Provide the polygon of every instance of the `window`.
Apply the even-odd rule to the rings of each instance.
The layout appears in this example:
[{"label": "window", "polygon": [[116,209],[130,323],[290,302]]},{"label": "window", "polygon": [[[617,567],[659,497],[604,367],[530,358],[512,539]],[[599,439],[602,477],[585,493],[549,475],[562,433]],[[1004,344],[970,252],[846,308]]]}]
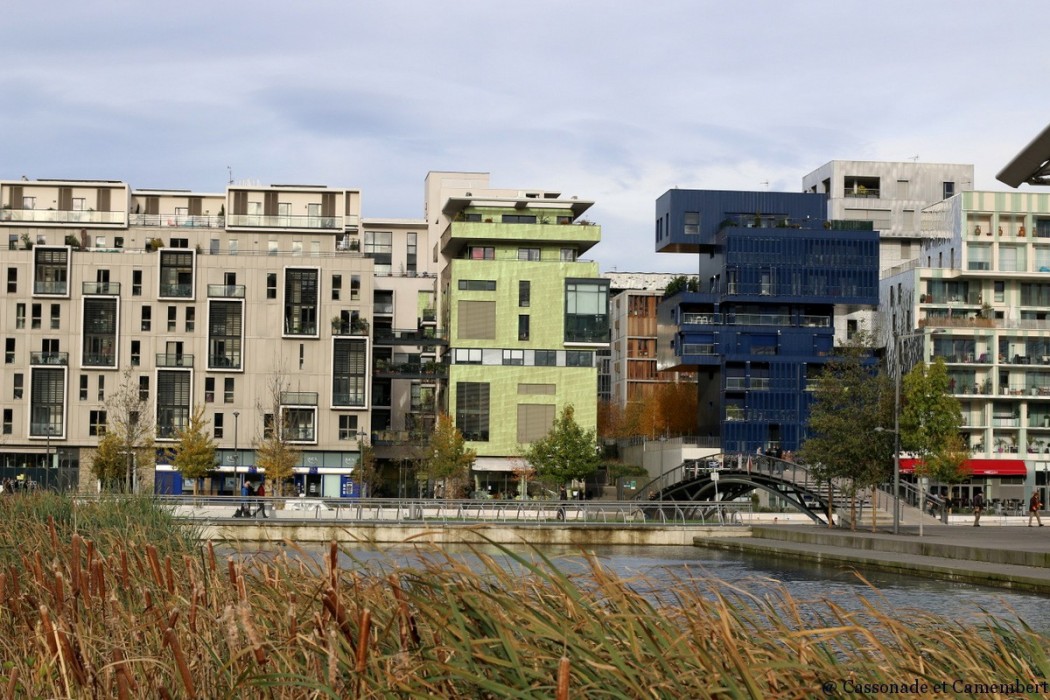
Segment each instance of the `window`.
[{"label": "window", "polygon": [[263,437],[267,439],[273,437],[274,427],[274,418],[273,414],[268,413],[263,415]]},{"label": "window", "polygon": [[496,291],[496,280],[471,280],[463,279],[458,282],[458,288],[462,291]]},{"label": "window", "polygon": [[482,441],[487,442],[489,438],[489,399],[490,387],[489,383],[471,382],[461,382],[456,385],[456,424],[464,438],[471,441]]},{"label": "window", "polygon": [[331,285],[332,287],[331,298],[336,301],[340,300],[342,281],[342,275],[333,273]]},{"label": "window", "polygon": [[105,401],[105,375],[99,375],[97,379],[97,399],[100,403]]},{"label": "window", "polygon": [[18,400],[23,398],[24,390],[24,381],[22,373],[15,373],[13,376],[13,399]]},{"label": "window", "polygon": [[224,403],[233,403],[235,396],[235,379],[232,377],[226,377],[224,380]]},{"label": "window", "polygon": [[585,351],[566,351],[566,367],[593,367],[593,352]]},{"label": "window", "polygon": [[358,439],[358,417],[355,415],[339,415],[338,440],[354,440]]},{"label": "window", "polygon": [[339,338],[334,341],[332,377],[332,406],[345,407],[364,407],[366,403],[366,386],[367,343],[365,339]]},{"label": "window", "polygon": [[551,350],[536,350],[534,354],[534,362],[535,366],[557,366],[557,351]]},{"label": "window", "polygon": [[50,311],[50,329],[60,329],[61,313],[61,308],[59,304],[51,304]]},{"label": "window", "polygon": [[148,375],[141,375],[139,378],[139,388],[138,395],[140,401],[148,401],[150,390],[150,381]]},{"label": "window", "polygon": [[[182,238],[176,238],[174,237],[170,239],[170,248],[179,248],[184,249],[188,248],[188,239]],[[186,208],[182,208],[182,212],[181,212],[183,216],[187,215],[186,212]],[[179,213],[177,210],[177,216]]]},{"label": "window", "polygon": [[208,403],[214,402],[215,398],[215,377],[205,377],[205,402]]},{"label": "window", "polygon": [[849,319],[847,322],[847,339],[852,339],[856,334],[858,330],[859,326],[857,320]]},{"label": "window", "polygon": [[9,239],[8,248],[10,250],[16,250],[18,246],[19,240],[18,234],[8,234],[8,241]]},{"label": "window", "polygon": [[86,401],[88,397],[88,375],[81,375],[79,381],[79,400]]},{"label": "window", "polygon": [[173,333],[176,331],[177,315],[177,307],[173,306],[167,306],[167,331]]},{"label": "window", "polygon": [[185,310],[185,330],[188,334],[194,332],[195,328],[195,308],[189,305]]},{"label": "window", "polygon": [[360,300],[361,283],[361,279],[360,275],[355,274],[351,275],[350,292],[350,300]]},{"label": "window", "polygon": [[13,409],[7,408],[3,410],[3,426],[2,431],[4,435],[11,435],[13,431]]},{"label": "window", "polygon": [[518,248],[518,261],[540,261],[540,248]]},{"label": "window", "polygon": [[316,438],[316,407],[306,408],[284,408],[284,422],[283,427],[286,439],[293,442],[314,442]]},{"label": "window", "polygon": [[495,260],[494,247],[478,246],[470,246],[468,249],[468,259],[475,260]]},{"label": "window", "polygon": [[16,329],[24,329],[26,320],[26,303],[18,303],[16,306]]},{"label": "window", "polygon": [[14,267],[9,267],[7,270],[7,293],[17,293],[17,286],[18,270]]},{"label": "window", "polygon": [[224,430],[224,417],[223,413],[215,413],[213,417],[213,434],[215,439],[219,439],[223,438]]},{"label": "window", "polygon": [[40,329],[42,326],[42,304],[36,303],[31,305],[31,329]]},{"label": "window", "polygon": [[503,214],[501,218],[501,223],[526,224],[535,224],[537,220],[536,215]]},{"label": "window", "polygon": [[137,340],[133,340],[131,343],[131,366],[140,366],[141,362],[141,342]]},{"label": "window", "polygon": [[417,269],[417,240],[418,234],[414,232],[408,232],[406,239],[406,270],[409,276],[415,276]]},{"label": "window", "polygon": [[285,271],[284,309],[284,335],[316,335],[318,331],[317,321],[318,301],[318,281],[319,273],[317,269],[289,268]]},{"label": "window", "polygon": [[542,439],[547,436],[554,422],[555,416],[555,406],[547,404],[518,404],[517,409],[517,442],[521,444],[530,443]]},{"label": "window", "polygon": [[506,349],[502,351],[502,364],[506,366],[520,366],[524,365],[524,350],[508,350]]},{"label": "window", "polygon": [[457,348],[455,351],[455,364],[482,364],[482,349],[471,349]]},{"label": "window", "polygon": [[699,235],[700,231],[700,212],[684,212],[683,221],[683,235]]},{"label": "window", "polygon": [[209,303],[208,332],[208,368],[213,369],[240,369],[242,365],[243,304],[235,300],[223,300],[211,299]]},{"label": "window", "polygon": [[947,181],[943,183],[943,199],[947,199],[953,196],[955,192],[955,183],[953,182]]},{"label": "window", "polygon": [[518,337],[519,341],[525,341],[529,340],[530,332],[530,316],[526,314],[518,315]]},{"label": "window", "polygon": [[1005,281],[994,281],[994,292],[993,301],[997,303],[1003,303],[1005,300]]},{"label": "window", "polygon": [[124,245],[124,237],[116,236],[114,239],[114,248],[119,249],[123,249]]},{"label": "window", "polygon": [[102,436],[106,434],[107,412],[104,410],[93,410],[89,412],[89,435],[94,436]]},{"label": "window", "polygon": [[65,248],[46,248],[38,246],[34,250],[35,269],[34,286],[34,294],[41,295],[68,295],[69,264],[69,251]]},{"label": "window", "polygon": [[529,307],[531,298],[531,285],[530,281],[524,280],[519,281],[518,306],[521,307]]},{"label": "window", "polygon": [[33,367],[31,376],[30,419],[30,437],[63,436],[63,422],[65,390],[65,370],[61,368],[53,368]]},{"label": "window", "polygon": [[384,276],[392,274],[392,232],[365,231],[364,236],[364,255],[372,259],[374,264],[374,274],[378,276]]},{"label": "window", "polygon": [[[163,298],[183,298],[188,299],[193,297],[194,269],[194,253],[189,251],[160,250],[160,281],[159,296]],[[172,239],[173,243],[182,239]]]},{"label": "window", "polygon": [[566,283],[565,342],[606,343],[609,339],[608,298],[609,280],[569,279]]},{"label": "window", "polygon": [[157,376],[158,382],[156,402],[157,409],[157,437],[161,439],[175,439],[179,431],[186,428],[189,422],[191,407],[190,403],[191,385],[191,372],[179,370],[158,370]]},{"label": "window", "polygon": [[110,297],[87,297],[83,302],[82,337],[82,357],[84,366],[116,367],[117,329],[116,319],[117,315],[118,299]]},{"label": "window", "polygon": [[151,331],[151,307],[147,305],[142,307],[141,312],[141,331]]},{"label": "window", "polygon": [[143,277],[141,269],[134,269],[132,273],[132,296],[142,296]]},{"label": "window", "polygon": [[5,338],[5,364],[13,364],[15,359],[15,353],[16,347],[14,338]]}]

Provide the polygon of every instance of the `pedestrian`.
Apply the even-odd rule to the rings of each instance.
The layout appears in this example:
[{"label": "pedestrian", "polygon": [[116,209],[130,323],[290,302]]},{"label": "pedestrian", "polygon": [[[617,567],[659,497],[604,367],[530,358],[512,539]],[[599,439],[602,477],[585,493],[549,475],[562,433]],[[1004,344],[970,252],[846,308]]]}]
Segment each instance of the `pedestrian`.
[{"label": "pedestrian", "polygon": [[972,503],[975,519],[973,524],[976,528],[980,526],[979,521],[985,505],[984,499],[982,494],[979,490],[975,492]]},{"label": "pedestrian", "polygon": [[261,516],[263,518],[267,518],[264,499],[265,495],[265,480],[262,480],[259,485],[256,491],[256,501],[258,504],[258,508],[255,513],[256,516]]},{"label": "pedestrian", "polygon": [[1037,489],[1032,491],[1033,492],[1029,502],[1029,514],[1028,527],[1032,527],[1032,518],[1035,517],[1039,527],[1044,526],[1041,521],[1040,512],[1042,505],[1039,490]]},{"label": "pedestrian", "polygon": [[245,480],[242,482],[241,493],[241,502],[240,507],[236,513],[235,511],[235,517],[250,517],[250,498],[252,494],[252,485],[250,481]]}]

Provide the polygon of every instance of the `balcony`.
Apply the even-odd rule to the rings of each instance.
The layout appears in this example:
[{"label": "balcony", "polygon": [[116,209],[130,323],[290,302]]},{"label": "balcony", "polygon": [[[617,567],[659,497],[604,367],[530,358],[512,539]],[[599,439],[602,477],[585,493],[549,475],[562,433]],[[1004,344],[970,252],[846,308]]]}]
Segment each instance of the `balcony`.
[{"label": "balcony", "polygon": [[225,227],[225,218],[221,216],[160,214],[133,214],[129,217],[131,226],[179,228],[204,228],[221,229]]},{"label": "balcony", "polygon": [[68,282],[64,280],[48,280],[42,281],[38,280],[34,282],[34,294],[39,295],[60,295],[65,296],[68,292]]},{"label": "balcony", "polygon": [[[353,393],[333,393],[333,406],[343,408],[347,407],[354,408],[363,408],[365,405],[364,391]],[[389,405],[389,398],[386,398],[387,403],[378,405]]]},{"label": "balcony", "polygon": [[226,217],[227,226],[231,228],[298,229],[342,230],[344,225],[343,217],[337,217],[280,215],[272,216],[249,214],[234,214]]},{"label": "balcony", "polygon": [[86,367],[116,367],[116,360],[115,353],[109,353],[86,353],[83,357],[83,365]]},{"label": "balcony", "polygon": [[86,296],[92,295],[113,296],[120,296],[121,284],[118,282],[82,282],[82,294]]},{"label": "balcony", "polygon": [[207,294],[209,298],[219,298],[242,299],[245,297],[245,285],[215,285],[209,284],[207,287]]},{"label": "balcony", "polygon": [[427,308],[422,311],[421,315],[421,319],[423,323],[436,323],[436,310],[432,308]]},{"label": "balcony", "polygon": [[194,365],[194,355],[189,354],[156,353],[156,366],[159,368],[192,368]]},{"label": "balcony", "polygon": [[161,284],[159,298],[192,298],[193,284]]},{"label": "balcony", "polygon": [[444,364],[435,362],[417,363],[407,363],[393,364],[384,359],[380,359],[375,362],[374,377],[405,378],[434,379],[448,377],[448,366]]},{"label": "balcony", "polygon": [[332,322],[332,333],[336,336],[345,336],[349,335],[368,336],[370,325],[366,319],[357,319],[352,321],[345,321],[337,320]]},{"label": "balcony", "polygon": [[318,406],[318,392],[281,392],[280,399],[281,406]]},{"label": "balcony", "polygon": [[4,209],[0,214],[0,221],[14,223],[35,223],[112,225],[124,225],[125,219],[125,212],[66,211],[57,210],[15,209]]},{"label": "balcony", "polygon": [[241,369],[241,353],[231,352],[222,354],[208,354],[208,369]]},{"label": "balcony", "polygon": [[30,364],[35,365],[68,366],[68,352],[30,352]]},{"label": "balcony", "polygon": [[400,329],[378,328],[374,331],[373,338],[377,345],[447,345],[447,330],[429,327],[422,329]]},{"label": "balcony", "polygon": [[718,352],[716,344],[701,344],[691,343],[682,345],[682,355],[701,355],[716,356]]}]

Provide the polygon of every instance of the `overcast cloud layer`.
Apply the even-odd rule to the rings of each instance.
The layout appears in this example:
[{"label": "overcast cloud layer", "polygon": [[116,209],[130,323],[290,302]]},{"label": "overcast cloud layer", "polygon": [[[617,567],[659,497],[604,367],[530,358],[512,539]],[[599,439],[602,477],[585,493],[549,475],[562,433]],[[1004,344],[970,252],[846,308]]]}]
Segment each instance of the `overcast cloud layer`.
[{"label": "overcast cloud layer", "polygon": [[429,170],[488,171],[495,187],[554,189],[598,202],[587,216],[603,224],[603,242],[589,254],[604,270],[690,272],[696,263],[688,257],[653,253],[653,201],[668,188],[800,190],[802,175],[835,158],[974,163],[977,189],[1006,189],[993,175],[1050,121],[1046,40],[1050,6],[1045,0],[999,1],[801,2],[733,0],[668,2],[447,0],[198,2],[62,1],[5,6],[0,27],[0,121],[0,178],[41,177],[119,179],[136,188],[179,188],[221,193],[228,181],[292,182],[361,188],[364,217],[422,217],[423,179]]}]

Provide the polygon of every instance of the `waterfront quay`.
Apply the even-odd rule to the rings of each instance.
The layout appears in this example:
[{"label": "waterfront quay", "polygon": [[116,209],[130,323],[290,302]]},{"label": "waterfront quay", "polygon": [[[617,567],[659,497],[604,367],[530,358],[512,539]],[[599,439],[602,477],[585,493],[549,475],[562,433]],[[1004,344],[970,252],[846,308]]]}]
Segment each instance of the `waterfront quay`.
[{"label": "waterfront quay", "polygon": [[904,527],[898,535],[883,531],[830,529],[825,526],[808,525],[752,525],[745,536],[715,538],[698,535],[693,542],[698,546],[765,557],[781,557],[855,569],[871,568],[902,574],[929,577],[1041,593],[1050,593],[1050,530],[1043,528],[1012,525],[986,526],[982,517],[982,527],[955,525],[926,525],[920,537],[918,527]]},{"label": "waterfront quay", "polygon": [[753,518],[750,503],[686,503],[664,502],[387,499],[253,499],[246,503],[251,517],[241,517],[243,498],[179,498],[164,500],[177,516],[197,522],[203,539],[230,542],[281,542],[314,543],[330,541],[393,544],[412,542],[435,544],[516,544],[588,546],[610,545],[633,546],[692,545],[695,537],[745,537]]}]

